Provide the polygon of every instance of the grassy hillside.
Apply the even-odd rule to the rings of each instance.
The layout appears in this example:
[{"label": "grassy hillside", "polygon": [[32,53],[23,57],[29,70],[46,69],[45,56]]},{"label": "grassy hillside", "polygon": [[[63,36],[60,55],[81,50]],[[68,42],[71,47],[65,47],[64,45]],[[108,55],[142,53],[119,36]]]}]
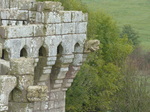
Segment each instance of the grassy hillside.
[{"label": "grassy hillside", "polygon": [[91,10],[95,10],[99,9],[103,10],[111,15],[117,22],[120,27],[126,24],[129,24],[139,33],[140,37],[141,44],[142,48],[146,51],[150,51],[150,0],[81,0],[88,5]]}]

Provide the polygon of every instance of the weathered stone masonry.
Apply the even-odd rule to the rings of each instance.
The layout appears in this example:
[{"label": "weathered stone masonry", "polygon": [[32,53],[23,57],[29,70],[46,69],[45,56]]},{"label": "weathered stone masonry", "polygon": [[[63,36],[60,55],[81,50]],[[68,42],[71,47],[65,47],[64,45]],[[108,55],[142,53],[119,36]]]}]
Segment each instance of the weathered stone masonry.
[{"label": "weathered stone masonry", "polygon": [[99,41],[90,41],[85,43],[86,39],[87,26],[87,22],[88,16],[80,11],[64,11],[61,3],[57,2],[37,2],[33,0],[1,0],[0,5],[0,68],[0,112],[65,112],[65,103],[66,91],[71,85],[75,77],[86,57],[89,51],[94,51],[98,49]]}]

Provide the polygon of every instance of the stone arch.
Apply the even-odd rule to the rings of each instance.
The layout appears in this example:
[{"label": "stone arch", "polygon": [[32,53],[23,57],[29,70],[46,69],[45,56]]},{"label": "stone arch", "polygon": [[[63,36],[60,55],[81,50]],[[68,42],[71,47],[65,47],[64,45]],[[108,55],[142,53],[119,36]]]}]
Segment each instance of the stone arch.
[{"label": "stone arch", "polygon": [[57,46],[57,55],[62,55],[63,53],[63,47],[61,43]]},{"label": "stone arch", "polygon": [[74,52],[76,53],[77,52],[81,52],[82,49],[81,48],[80,44],[77,42],[74,46]]},{"label": "stone arch", "polygon": [[82,51],[83,53],[83,48],[82,43],[78,42],[76,42],[76,44],[74,46],[74,58],[72,64],[75,65],[81,65],[82,63],[82,59],[83,55]]},{"label": "stone arch", "polygon": [[47,56],[47,52],[45,47],[43,46],[41,46],[39,50],[39,56],[46,57]]},{"label": "stone arch", "polygon": [[84,42],[81,42],[83,41],[76,39],[78,40],[74,41],[74,45],[73,43],[74,47],[74,52],[83,52]]},{"label": "stone arch", "polygon": [[20,57],[27,57],[28,54],[26,49],[24,48],[22,48],[20,52]]},{"label": "stone arch", "polygon": [[2,52],[2,58],[0,59],[3,59],[7,61],[9,60],[9,55],[6,49],[3,49]]}]

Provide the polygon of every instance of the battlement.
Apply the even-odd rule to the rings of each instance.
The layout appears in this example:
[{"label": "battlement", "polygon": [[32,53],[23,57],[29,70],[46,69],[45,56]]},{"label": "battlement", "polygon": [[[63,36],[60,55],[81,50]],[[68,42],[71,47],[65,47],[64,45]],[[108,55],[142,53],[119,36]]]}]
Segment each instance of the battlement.
[{"label": "battlement", "polygon": [[85,60],[88,52],[97,50],[99,45],[99,41],[98,40],[86,42],[87,27],[88,15],[80,11],[64,11],[61,3],[49,1],[45,2],[35,2],[35,0],[3,0],[0,3],[0,58],[1,56],[0,63],[0,112],[6,111],[11,112],[65,112],[65,103],[66,91],[71,85],[77,73],[80,69],[80,67]]}]

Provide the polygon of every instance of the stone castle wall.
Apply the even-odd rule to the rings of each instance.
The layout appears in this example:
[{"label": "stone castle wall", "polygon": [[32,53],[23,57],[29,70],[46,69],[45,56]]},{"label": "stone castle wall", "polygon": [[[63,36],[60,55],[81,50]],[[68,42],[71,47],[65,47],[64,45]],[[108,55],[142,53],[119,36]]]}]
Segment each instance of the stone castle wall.
[{"label": "stone castle wall", "polygon": [[[71,85],[75,77],[87,55],[86,51],[88,52],[95,43],[96,42],[92,42],[89,47],[88,44],[85,52],[85,46],[87,27],[87,14],[85,14],[80,11],[64,11],[61,3],[48,1],[46,2],[37,2],[33,0],[3,0],[0,3],[0,63],[0,112],[41,112],[65,112],[65,105],[66,91]],[[97,45],[100,44],[96,40]]]}]

